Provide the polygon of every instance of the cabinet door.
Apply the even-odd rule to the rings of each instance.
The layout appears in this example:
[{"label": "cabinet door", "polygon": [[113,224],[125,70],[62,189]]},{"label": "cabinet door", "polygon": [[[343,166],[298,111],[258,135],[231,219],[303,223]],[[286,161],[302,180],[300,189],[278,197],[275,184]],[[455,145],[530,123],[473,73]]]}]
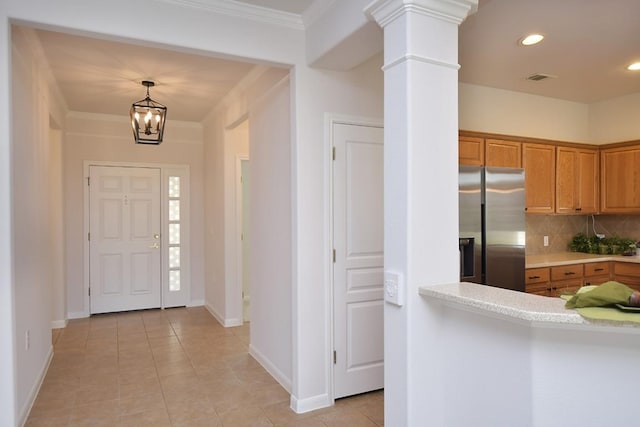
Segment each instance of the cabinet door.
[{"label": "cabinet door", "polygon": [[640,264],[624,262],[614,262],[613,280],[617,281],[626,285],[636,290],[640,290]]},{"label": "cabinet door", "polygon": [[574,293],[581,288],[583,283],[582,279],[569,279],[571,280],[566,280],[555,282],[551,282],[551,296],[555,296],[558,297],[564,294],[570,293]]},{"label": "cabinet door", "polygon": [[601,151],[601,213],[631,213],[640,212],[640,175],[636,171],[637,165],[640,164],[640,146],[630,146],[621,148],[605,149]]},{"label": "cabinet door", "polygon": [[522,168],[522,143],[519,142],[493,139],[487,139],[485,142],[485,162],[486,166]]},{"label": "cabinet door", "polygon": [[529,213],[555,213],[555,146],[542,144],[526,143],[523,146],[523,166],[525,170],[525,175],[526,211]]},{"label": "cabinet door", "polygon": [[529,268],[525,270],[525,292],[545,296],[550,296],[551,291],[550,278],[550,271],[549,267],[542,267],[538,268]]},{"label": "cabinet door", "polygon": [[611,269],[610,262],[604,262],[584,263],[584,277],[600,276],[604,276],[609,277]]},{"label": "cabinet door", "polygon": [[481,166],[484,164],[484,139],[477,137],[459,136],[459,164]]},{"label": "cabinet door", "polygon": [[558,147],[556,155],[557,160],[556,167],[556,213],[596,213],[598,209],[598,154],[597,150],[571,148],[567,147]]}]

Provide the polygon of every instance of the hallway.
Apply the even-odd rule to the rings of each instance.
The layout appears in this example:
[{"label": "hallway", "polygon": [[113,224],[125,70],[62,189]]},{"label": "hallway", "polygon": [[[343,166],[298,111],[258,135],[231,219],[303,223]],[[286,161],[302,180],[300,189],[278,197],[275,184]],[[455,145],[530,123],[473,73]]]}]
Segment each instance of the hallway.
[{"label": "hallway", "polygon": [[289,394],[248,354],[249,324],[234,328],[224,328],[202,307],[153,310],[101,315],[85,319],[70,320],[68,328],[53,330],[54,356],[26,426],[214,426],[233,427],[284,426],[319,427],[326,426],[383,426],[383,391],[374,392],[337,401],[335,406],[299,415],[289,410]]}]

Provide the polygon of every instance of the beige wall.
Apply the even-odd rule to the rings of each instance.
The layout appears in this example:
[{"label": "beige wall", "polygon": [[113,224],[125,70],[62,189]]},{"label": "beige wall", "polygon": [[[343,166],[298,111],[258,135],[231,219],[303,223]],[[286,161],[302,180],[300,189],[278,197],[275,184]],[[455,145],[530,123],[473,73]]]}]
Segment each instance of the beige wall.
[{"label": "beige wall", "polygon": [[[60,121],[59,108],[49,90],[46,71],[42,66],[38,52],[33,42],[33,33],[15,29],[12,33],[12,89],[11,112],[14,140],[11,156],[12,214],[12,242],[13,256],[12,273],[14,337],[15,377],[15,408],[17,415],[16,426],[25,417],[52,353],[51,336],[52,313],[55,305],[54,290],[59,287],[62,274],[60,238],[61,234],[62,199],[54,196],[61,194],[59,175],[61,170],[60,141],[50,131],[50,121]],[[14,414],[3,412],[3,416],[10,420],[14,418]],[[10,377],[3,377],[2,381],[11,381]]]},{"label": "beige wall", "polygon": [[628,95],[595,103],[590,105],[589,123],[590,129],[590,140],[594,143],[599,144],[640,139],[640,93]]},{"label": "beige wall", "polygon": [[459,83],[459,129],[466,130],[565,141],[586,143],[590,142],[589,131],[589,106],[584,104],[475,85]]},{"label": "beige wall", "polygon": [[64,173],[67,280],[67,306],[70,317],[81,317],[88,313],[89,307],[84,306],[84,244],[86,237],[84,233],[84,165],[84,161],[119,162],[166,165],[188,165],[190,169],[190,207],[191,303],[196,305],[204,303],[204,217],[203,198],[204,194],[202,128],[199,124],[179,122],[167,120],[164,142],[158,146],[134,144],[128,116],[91,115],[79,113],[70,113],[66,121],[64,141]]}]

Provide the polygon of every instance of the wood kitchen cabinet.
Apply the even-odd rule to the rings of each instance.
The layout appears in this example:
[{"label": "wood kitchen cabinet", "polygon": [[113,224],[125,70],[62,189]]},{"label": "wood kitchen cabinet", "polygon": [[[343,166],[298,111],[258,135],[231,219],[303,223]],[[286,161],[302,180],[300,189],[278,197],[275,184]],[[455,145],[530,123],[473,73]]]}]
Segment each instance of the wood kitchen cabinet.
[{"label": "wood kitchen cabinet", "polygon": [[551,296],[550,275],[550,267],[542,267],[540,268],[529,268],[525,270],[525,292],[545,296]]},{"label": "wood kitchen cabinet", "polygon": [[522,143],[520,142],[495,139],[485,139],[485,166],[521,168],[522,166]]},{"label": "wood kitchen cabinet", "polygon": [[601,213],[636,213],[640,212],[640,174],[636,172],[639,164],[640,166],[640,145],[602,149],[600,153],[601,183],[600,181],[601,199]]},{"label": "wood kitchen cabinet", "polygon": [[586,214],[598,212],[599,189],[598,168],[598,151],[594,149],[564,147],[560,146],[556,148],[556,184],[555,188],[557,213],[567,213]]},{"label": "wood kitchen cabinet", "polygon": [[636,263],[624,262],[613,262],[613,280],[617,281],[637,290],[640,290],[640,264]]},{"label": "wood kitchen cabinet", "polygon": [[529,213],[555,213],[555,181],[556,169],[555,165],[556,155],[556,147],[551,145],[532,143],[524,143],[522,149],[523,166],[525,170],[525,210]]},{"label": "wood kitchen cabinet", "polygon": [[555,266],[550,267],[530,268],[525,270],[525,288],[526,292],[544,296],[557,297],[565,293],[571,293],[577,291],[583,284],[583,264],[573,264],[569,265]]},{"label": "wood kitchen cabinet", "polygon": [[572,264],[570,265],[555,266],[551,267],[551,282],[552,290],[556,297],[564,293],[572,293],[577,291],[583,284],[584,269],[583,264]]},{"label": "wood kitchen cabinet", "polygon": [[484,165],[484,138],[479,137],[461,136],[459,138],[459,165],[471,165],[480,166]]},{"label": "wood kitchen cabinet", "polygon": [[593,263],[584,263],[584,285],[599,285],[608,281],[611,280],[611,262],[595,262]]}]

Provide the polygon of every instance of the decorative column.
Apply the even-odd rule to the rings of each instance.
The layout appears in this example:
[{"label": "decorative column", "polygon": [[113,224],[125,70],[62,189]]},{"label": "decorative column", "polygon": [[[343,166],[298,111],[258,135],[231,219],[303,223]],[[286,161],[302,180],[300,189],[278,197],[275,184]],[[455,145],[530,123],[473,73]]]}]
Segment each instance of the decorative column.
[{"label": "decorative column", "polygon": [[418,293],[418,287],[459,281],[458,222],[458,27],[468,14],[476,11],[478,0],[376,0],[364,10],[384,29],[384,124],[385,264],[385,273],[397,278],[404,294],[402,305],[385,303],[385,426],[443,426],[445,422],[444,390],[449,387],[437,364],[444,355],[439,350],[440,337],[438,323],[443,321],[436,308],[428,304]]}]

